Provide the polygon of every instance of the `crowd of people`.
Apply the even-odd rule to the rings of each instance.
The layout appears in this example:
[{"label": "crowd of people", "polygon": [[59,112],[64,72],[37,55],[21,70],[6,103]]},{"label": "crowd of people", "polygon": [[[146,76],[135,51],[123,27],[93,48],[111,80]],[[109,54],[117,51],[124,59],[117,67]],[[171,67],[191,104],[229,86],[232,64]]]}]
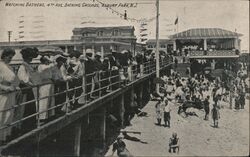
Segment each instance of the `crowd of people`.
[{"label": "crowd of people", "polygon": [[179,73],[173,70],[170,75],[161,77],[164,83],[162,83],[160,93],[155,95],[151,94],[151,98],[156,98],[157,102],[155,107],[156,113],[157,124],[161,126],[161,119],[164,119],[165,124],[164,126],[170,127],[170,115],[171,107],[178,103],[178,114],[179,114],[185,117],[193,113],[186,112],[188,108],[203,109],[205,113],[204,120],[209,120],[209,114],[210,112],[214,123],[214,127],[218,127],[218,121],[220,117],[220,113],[219,110],[226,107],[237,110],[244,109],[245,104],[246,92],[248,88],[246,77],[242,77],[239,73],[235,79],[228,80],[228,82],[222,81],[219,77],[213,80],[206,78],[206,75],[200,74],[195,74],[194,77],[181,77]]},{"label": "crowd of people", "polygon": [[[7,48],[1,53],[0,68],[0,139],[1,145],[8,141],[37,127],[60,116],[97,98],[126,84],[145,74],[152,72],[154,67],[150,64],[155,64],[155,55],[148,53],[137,53],[134,57],[129,50],[125,50],[118,52],[111,50],[111,54],[103,57],[100,52],[93,53],[92,49],[87,49],[85,55],[76,50],[71,50],[67,53],[56,54],[43,54],[36,48],[24,48],[20,51],[23,60],[16,73],[10,63],[13,57],[16,53],[14,49]],[[40,62],[38,66],[34,68],[32,61],[40,55]],[[170,56],[161,56],[161,65],[164,61],[168,61]]]}]

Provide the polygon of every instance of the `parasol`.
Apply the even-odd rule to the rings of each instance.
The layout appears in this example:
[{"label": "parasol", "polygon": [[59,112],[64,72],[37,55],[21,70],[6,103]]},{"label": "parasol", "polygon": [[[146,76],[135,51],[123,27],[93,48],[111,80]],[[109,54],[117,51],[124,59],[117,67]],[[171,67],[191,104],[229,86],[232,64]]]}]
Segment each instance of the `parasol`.
[{"label": "parasol", "polygon": [[158,84],[156,83],[161,84],[166,84],[166,83],[163,79],[159,78],[155,78],[154,81],[155,84]]},{"label": "parasol", "polygon": [[53,46],[46,46],[42,47],[38,47],[38,52],[39,50],[38,54],[43,55],[54,55],[52,56],[60,54],[62,55],[65,54],[61,48]]},{"label": "parasol", "polygon": [[224,71],[224,69],[215,69],[217,70],[213,70],[211,73],[211,76],[217,77],[221,77]]},{"label": "parasol", "polygon": [[203,69],[205,70],[211,70],[211,67],[208,66]]}]

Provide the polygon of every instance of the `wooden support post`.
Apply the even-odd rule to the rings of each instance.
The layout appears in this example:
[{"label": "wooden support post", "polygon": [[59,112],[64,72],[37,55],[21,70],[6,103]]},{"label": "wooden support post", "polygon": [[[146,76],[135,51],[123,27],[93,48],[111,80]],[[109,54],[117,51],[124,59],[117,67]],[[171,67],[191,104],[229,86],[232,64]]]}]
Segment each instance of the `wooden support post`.
[{"label": "wooden support post", "polygon": [[125,111],[124,100],[124,94],[125,93],[121,94],[120,102],[119,111],[120,115],[119,113],[120,116],[121,122],[121,127],[124,127],[124,115]]},{"label": "wooden support post", "polygon": [[134,87],[132,87],[131,90],[130,101],[131,99],[130,106],[133,107],[134,107]]},{"label": "wooden support post", "polygon": [[101,121],[100,130],[101,138],[103,146],[105,146],[106,136],[106,107],[103,107],[101,111]]},{"label": "wooden support post", "polygon": [[81,125],[81,121],[77,121],[79,122],[76,122],[75,127],[75,131],[74,146],[74,156],[80,156],[80,150],[81,146],[80,148],[81,144],[80,146],[81,142],[81,133],[82,129]]},{"label": "wooden support post", "polygon": [[139,91],[139,98],[140,102],[139,103],[139,107],[142,107],[143,95],[143,83],[141,83]]},{"label": "wooden support post", "polygon": [[148,79],[148,91],[150,95],[151,93],[151,81],[152,80]]}]

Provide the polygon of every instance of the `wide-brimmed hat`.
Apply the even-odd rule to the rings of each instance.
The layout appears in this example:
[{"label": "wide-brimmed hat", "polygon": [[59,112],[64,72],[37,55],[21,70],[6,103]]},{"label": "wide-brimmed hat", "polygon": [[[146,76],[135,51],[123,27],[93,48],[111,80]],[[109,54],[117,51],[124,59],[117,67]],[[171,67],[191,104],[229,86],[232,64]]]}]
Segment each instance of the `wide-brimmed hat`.
[{"label": "wide-brimmed hat", "polygon": [[47,56],[42,56],[40,59],[41,63],[44,62],[49,61],[47,62],[52,62],[50,58]]},{"label": "wide-brimmed hat", "polygon": [[56,63],[57,62],[61,62],[59,61],[63,62],[66,62],[67,60],[67,58],[62,55],[57,55],[55,58]]},{"label": "wide-brimmed hat", "polygon": [[117,53],[117,51],[113,49],[111,49],[111,53]]},{"label": "wide-brimmed hat", "polygon": [[101,58],[101,55],[102,57],[101,52],[96,52],[95,56],[100,56]]},{"label": "wide-brimmed hat", "polygon": [[91,49],[86,49],[85,53],[86,51],[86,55],[88,53],[93,53],[93,50]]},{"label": "wide-brimmed hat", "polygon": [[38,55],[38,49],[37,48],[33,48],[27,47],[29,48],[24,48],[19,52],[21,53],[23,58],[30,58],[28,57],[36,58]]},{"label": "wide-brimmed hat", "polygon": [[80,52],[76,50],[71,50],[73,51],[70,51],[69,57],[72,57],[70,58],[74,57],[78,58],[82,55],[81,54]]},{"label": "wide-brimmed hat", "polygon": [[122,54],[128,53],[128,50],[125,50],[121,51],[121,55]]}]

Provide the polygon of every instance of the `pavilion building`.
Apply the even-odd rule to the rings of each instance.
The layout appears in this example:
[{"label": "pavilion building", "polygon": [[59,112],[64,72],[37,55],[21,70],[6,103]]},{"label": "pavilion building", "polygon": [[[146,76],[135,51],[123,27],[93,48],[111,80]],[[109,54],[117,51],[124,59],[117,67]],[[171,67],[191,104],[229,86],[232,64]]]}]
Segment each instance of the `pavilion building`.
[{"label": "pavilion building", "polygon": [[243,36],[241,34],[219,28],[199,28],[195,29],[190,29],[170,36],[170,39],[173,43],[173,52],[179,56],[188,56],[191,60],[202,60],[211,63],[211,69],[223,68],[227,67],[228,69],[232,70],[231,63],[236,60],[239,56],[240,52],[240,41],[239,37]]}]

